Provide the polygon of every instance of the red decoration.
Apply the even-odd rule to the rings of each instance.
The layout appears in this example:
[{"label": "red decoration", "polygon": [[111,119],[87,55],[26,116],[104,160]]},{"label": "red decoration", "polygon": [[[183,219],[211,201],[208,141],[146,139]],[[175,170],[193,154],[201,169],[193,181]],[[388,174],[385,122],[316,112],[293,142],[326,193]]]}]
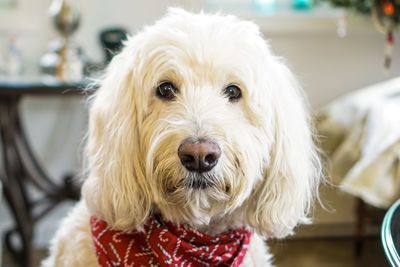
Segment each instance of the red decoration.
[{"label": "red decoration", "polygon": [[183,225],[178,226],[168,222],[164,222],[155,216],[150,218],[144,227],[144,231],[123,232],[110,229],[105,222],[92,216],[90,221],[94,244],[98,261],[101,266],[190,266],[194,267],[207,266],[227,266],[238,267],[242,262],[247,250],[251,236],[251,232],[243,228],[226,232],[214,237],[191,229],[187,226]]},{"label": "red decoration", "polygon": [[393,3],[389,2],[385,2],[384,4],[383,2],[382,10],[383,8],[383,13],[388,16],[390,16],[394,15],[395,11],[395,7]]},{"label": "red decoration", "polygon": [[389,45],[393,45],[394,43],[394,35],[392,31],[389,31],[387,34],[387,42]]},{"label": "red decoration", "polygon": [[386,69],[389,69],[391,65],[392,61],[392,53],[395,40],[394,39],[394,35],[392,31],[388,31],[387,35],[386,36],[385,55],[384,65]]},{"label": "red decoration", "polygon": [[[321,1],[331,2],[335,6],[354,10],[361,14],[370,15],[377,30],[386,36],[384,65],[387,70],[391,66],[395,40],[393,33],[400,28],[400,0],[323,0]],[[339,17],[338,24],[338,33],[341,38],[346,35],[346,25],[343,19]]]}]

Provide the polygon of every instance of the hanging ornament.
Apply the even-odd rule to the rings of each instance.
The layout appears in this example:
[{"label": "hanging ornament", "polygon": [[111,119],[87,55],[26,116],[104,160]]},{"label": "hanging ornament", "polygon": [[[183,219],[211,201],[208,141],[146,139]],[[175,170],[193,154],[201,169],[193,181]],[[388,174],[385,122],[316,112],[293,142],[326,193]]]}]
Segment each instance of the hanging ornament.
[{"label": "hanging ornament", "polygon": [[[390,68],[394,46],[394,33],[400,24],[400,0],[321,0],[324,1],[329,2],[335,6],[345,9],[352,10],[358,13],[371,16],[375,25],[378,30],[385,35],[385,50],[384,57],[385,55],[384,64],[385,68]],[[337,24],[337,32],[340,37],[346,36],[347,32],[346,17],[339,17]]]},{"label": "hanging ornament", "polygon": [[377,29],[381,32],[387,34],[389,31],[393,31],[399,22],[400,10],[400,5],[395,3],[395,0],[375,0],[375,3],[371,11],[372,17],[375,25]]},{"label": "hanging ornament", "polygon": [[400,5],[396,4],[397,0],[376,0],[371,14],[375,25],[378,30],[385,35],[386,39],[385,40],[384,63],[385,68],[388,69],[390,68],[392,62],[392,58],[394,43],[394,35],[393,33],[396,27],[399,22],[400,9]]},{"label": "hanging ornament", "polygon": [[385,56],[384,65],[386,69],[389,69],[391,65],[392,60],[392,56],[394,43],[394,36],[392,31],[388,32],[386,37],[385,52]]},{"label": "hanging ornament", "polygon": [[337,33],[339,37],[343,38],[347,36],[347,17],[346,13],[343,12],[341,15],[339,15],[337,22]]}]

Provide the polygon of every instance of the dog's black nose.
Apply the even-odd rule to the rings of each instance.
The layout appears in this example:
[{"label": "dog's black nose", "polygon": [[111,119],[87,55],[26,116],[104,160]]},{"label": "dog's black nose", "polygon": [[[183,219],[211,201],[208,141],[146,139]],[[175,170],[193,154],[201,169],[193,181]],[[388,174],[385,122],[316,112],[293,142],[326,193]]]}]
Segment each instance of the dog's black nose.
[{"label": "dog's black nose", "polygon": [[189,171],[202,172],[206,172],[211,170],[217,163],[221,155],[221,150],[217,143],[210,141],[206,140],[194,141],[189,140],[185,140],[178,148],[178,155],[183,166]]}]

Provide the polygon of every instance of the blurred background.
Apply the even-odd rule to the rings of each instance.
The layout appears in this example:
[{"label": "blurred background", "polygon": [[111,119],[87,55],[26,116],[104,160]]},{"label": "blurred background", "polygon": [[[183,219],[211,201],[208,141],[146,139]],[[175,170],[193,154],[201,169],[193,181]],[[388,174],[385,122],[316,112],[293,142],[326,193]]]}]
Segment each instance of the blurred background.
[{"label": "blurred background", "polygon": [[[398,76],[400,68],[400,53],[397,42],[398,36],[396,30],[400,8],[396,1],[375,1],[243,0],[154,0],[150,1],[62,0],[0,0],[0,124],[3,153],[0,162],[0,175],[4,191],[0,206],[0,232],[2,236],[2,266],[35,266],[46,253],[45,249],[54,233],[60,220],[74,204],[77,197],[74,179],[81,171],[83,139],[87,125],[86,95],[80,90],[88,84],[87,78],[103,68],[127,34],[134,34],[163,15],[169,6],[179,6],[191,11],[220,11],[256,22],[276,55],[283,56],[299,78],[310,101],[322,147],[327,157],[327,171],[333,183],[320,189],[325,208],[317,207],[314,213],[314,224],[300,227],[296,235],[285,241],[269,241],[278,266],[389,266],[380,239],[383,215],[397,199],[400,175],[399,158],[399,135],[398,125],[400,86]],[[39,208],[45,201],[53,204]]]}]

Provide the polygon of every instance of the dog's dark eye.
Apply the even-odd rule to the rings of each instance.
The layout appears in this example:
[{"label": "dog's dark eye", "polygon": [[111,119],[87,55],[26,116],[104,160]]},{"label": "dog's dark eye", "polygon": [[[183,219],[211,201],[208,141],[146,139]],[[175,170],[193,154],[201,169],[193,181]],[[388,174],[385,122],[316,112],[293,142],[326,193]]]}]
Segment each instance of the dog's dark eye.
[{"label": "dog's dark eye", "polygon": [[242,96],[242,94],[240,88],[236,85],[232,85],[234,84],[227,86],[224,90],[224,94],[228,97],[230,102],[234,102],[239,100]]},{"label": "dog's dark eye", "polygon": [[172,82],[166,81],[167,82],[162,82],[161,84],[157,86],[156,91],[156,95],[160,98],[166,100],[172,100],[175,98],[177,91],[176,87],[174,86]]}]

